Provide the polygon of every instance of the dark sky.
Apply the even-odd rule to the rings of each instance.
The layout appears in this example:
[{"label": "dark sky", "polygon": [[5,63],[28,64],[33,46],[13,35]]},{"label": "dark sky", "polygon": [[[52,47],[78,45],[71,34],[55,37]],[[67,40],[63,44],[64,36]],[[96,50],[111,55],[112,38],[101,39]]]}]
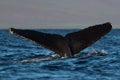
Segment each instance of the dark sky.
[{"label": "dark sky", "polygon": [[0,28],[7,28],[11,27],[20,28],[65,28],[82,28],[97,24],[103,23],[106,22],[111,22],[114,28],[119,28],[120,22],[120,0],[0,0]]}]

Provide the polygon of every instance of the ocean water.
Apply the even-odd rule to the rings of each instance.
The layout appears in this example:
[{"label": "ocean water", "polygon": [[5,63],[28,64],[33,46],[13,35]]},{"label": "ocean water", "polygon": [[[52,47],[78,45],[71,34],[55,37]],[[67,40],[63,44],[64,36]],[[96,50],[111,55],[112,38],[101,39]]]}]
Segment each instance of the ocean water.
[{"label": "ocean water", "polygon": [[[50,57],[55,54],[51,51],[35,44],[30,41],[9,33],[8,30],[0,30],[0,80],[120,80],[120,30],[118,29],[113,29],[112,31],[95,43],[89,47],[85,49],[81,52],[75,57],[69,58],[63,58],[63,59]],[[40,31],[50,33],[60,34],[64,36],[66,34],[70,32],[76,31],[78,30],[58,30],[60,29],[54,30],[56,29],[51,30],[47,29],[48,30],[41,29],[43,30],[38,30]]]}]

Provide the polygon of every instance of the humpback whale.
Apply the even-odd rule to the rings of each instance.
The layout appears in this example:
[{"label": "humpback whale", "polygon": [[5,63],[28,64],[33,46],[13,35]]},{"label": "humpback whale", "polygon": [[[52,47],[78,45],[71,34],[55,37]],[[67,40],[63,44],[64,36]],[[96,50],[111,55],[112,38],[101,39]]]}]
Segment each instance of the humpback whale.
[{"label": "humpback whale", "polygon": [[61,56],[59,57],[66,57],[64,56],[71,57],[78,53],[82,50],[86,48],[97,41],[98,40],[106,34],[112,29],[112,26],[110,22],[107,22],[105,23],[91,26],[81,30],[75,32],[69,33],[64,36],[57,34],[53,34],[41,32],[33,30],[27,29],[20,29],[10,28],[9,30],[12,34],[16,34],[17,35],[28,39],[40,45],[41,46],[53,51],[59,55]]}]

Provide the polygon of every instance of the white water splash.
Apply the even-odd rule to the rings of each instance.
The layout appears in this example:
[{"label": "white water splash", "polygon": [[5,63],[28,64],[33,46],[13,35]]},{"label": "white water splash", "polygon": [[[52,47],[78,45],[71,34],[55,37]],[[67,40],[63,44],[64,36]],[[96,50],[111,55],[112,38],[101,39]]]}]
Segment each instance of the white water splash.
[{"label": "white water splash", "polygon": [[86,56],[103,56],[107,54],[107,53],[108,52],[103,49],[99,51],[100,50],[93,49],[89,51]]}]

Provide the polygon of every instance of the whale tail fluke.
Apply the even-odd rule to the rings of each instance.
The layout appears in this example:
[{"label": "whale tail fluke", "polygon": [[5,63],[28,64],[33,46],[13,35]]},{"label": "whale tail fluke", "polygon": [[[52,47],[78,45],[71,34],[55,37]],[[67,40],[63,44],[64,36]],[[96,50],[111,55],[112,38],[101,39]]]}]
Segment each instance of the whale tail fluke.
[{"label": "whale tail fluke", "polygon": [[62,57],[64,57],[66,54],[66,56],[70,56],[70,57],[76,54],[82,50],[89,46],[98,40],[103,36],[109,32],[111,30],[112,26],[108,21],[107,23],[91,26],[89,27],[76,32],[70,33],[69,33],[64,37],[60,35],[56,34],[50,34],[36,31],[32,30],[28,30],[18,29],[10,28],[9,31],[13,34],[15,34],[28,39],[40,45],[57,53]]}]

